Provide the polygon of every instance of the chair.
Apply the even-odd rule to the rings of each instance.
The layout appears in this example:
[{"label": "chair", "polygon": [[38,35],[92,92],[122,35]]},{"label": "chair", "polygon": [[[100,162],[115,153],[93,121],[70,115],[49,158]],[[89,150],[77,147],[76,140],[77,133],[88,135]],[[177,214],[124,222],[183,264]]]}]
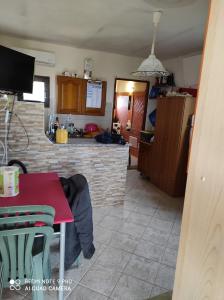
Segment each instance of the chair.
[{"label": "chair", "polygon": [[27,172],[27,168],[26,167],[21,161],[17,160],[11,160],[8,162],[8,166],[11,166],[16,165],[21,168],[22,172],[25,174],[29,173]]},{"label": "chair", "polygon": [[[51,239],[53,234],[54,208],[47,206],[36,205],[34,206],[21,206],[0,208],[0,260],[1,292],[3,287],[10,287],[10,283],[16,280],[16,284],[23,285],[30,281],[33,287],[32,291],[34,300],[40,300],[44,299],[43,294],[43,279],[50,278],[49,257],[49,248]],[[38,239],[41,243],[35,243]],[[39,246],[38,250],[35,244]]]},{"label": "chair", "polygon": [[148,299],[149,300],[172,300],[172,291],[169,291],[169,292],[159,295],[156,296],[152,298]]}]

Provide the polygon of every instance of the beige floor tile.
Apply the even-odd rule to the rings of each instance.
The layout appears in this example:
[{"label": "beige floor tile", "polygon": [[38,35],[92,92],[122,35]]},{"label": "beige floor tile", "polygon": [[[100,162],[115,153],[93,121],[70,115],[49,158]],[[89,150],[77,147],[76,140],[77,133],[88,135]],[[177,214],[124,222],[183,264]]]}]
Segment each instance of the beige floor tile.
[{"label": "beige floor tile", "polygon": [[157,286],[153,286],[151,294],[151,297],[154,297],[162,294],[167,292],[169,291],[165,289]]},{"label": "beige floor tile", "polygon": [[131,253],[133,253],[137,246],[138,242],[134,239],[133,238],[130,234],[126,234],[118,232],[117,232],[113,234],[109,245],[115,248],[121,249]]},{"label": "beige floor tile", "polygon": [[160,265],[157,276],[155,282],[155,284],[159,286],[168,290],[172,290],[173,289],[174,277],[175,273],[175,269],[174,268],[163,265]]},{"label": "beige floor tile", "polygon": [[145,230],[145,226],[140,225],[132,223],[126,222],[124,222],[123,226],[119,227],[118,230],[119,232],[129,234],[133,239],[140,240]]},{"label": "beige floor tile", "polygon": [[150,227],[147,227],[144,233],[142,238],[145,240],[147,240],[154,244],[161,246],[166,246],[170,233],[162,230],[158,228],[154,228],[149,226]]},{"label": "beige floor tile", "polygon": [[178,251],[173,249],[167,248],[166,249],[164,255],[161,261],[161,263],[169,266],[174,268],[176,267],[177,257]]},{"label": "beige floor tile", "polygon": [[98,224],[102,227],[107,229],[116,231],[123,225],[124,221],[123,219],[113,216],[108,215],[109,216],[105,216],[103,219],[103,220]]},{"label": "beige floor tile", "polygon": [[172,249],[178,250],[179,246],[179,239],[180,239],[179,235],[173,234],[172,233],[169,237],[168,241],[167,246],[168,247]]},{"label": "beige floor tile", "polygon": [[125,275],[126,274],[151,283],[154,283],[158,270],[159,266],[160,266],[159,263],[145,258],[134,255],[133,254],[124,271]]},{"label": "beige floor tile", "polygon": [[117,283],[121,275],[122,274],[118,272],[107,268],[105,268],[99,265],[93,265],[83,278],[80,283],[85,286],[89,288],[106,296],[109,296],[113,290]]},{"label": "beige floor tile", "polygon": [[108,247],[100,254],[95,263],[95,265],[100,265],[111,270],[115,270],[121,272],[123,271],[127,264],[131,256],[131,254],[123,250],[114,248],[112,247]]},{"label": "beige floor tile", "polygon": [[68,296],[66,299],[67,300],[106,300],[109,299],[105,296],[87,288],[80,285],[78,285]]},{"label": "beige floor tile", "polygon": [[138,224],[143,226],[147,226],[151,221],[152,217],[147,215],[136,213],[134,212],[130,212],[130,213],[127,219],[126,220],[127,222],[132,223]]},{"label": "beige floor tile", "polygon": [[172,229],[174,222],[162,220],[154,217],[151,222],[150,225],[150,227],[152,227],[156,229],[159,229],[166,232],[170,233]]},{"label": "beige floor tile", "polygon": [[151,242],[145,240],[141,240],[138,245],[134,253],[139,256],[145,257],[145,258],[160,262],[165,250],[164,248],[151,243]]},{"label": "beige floor tile", "polygon": [[146,282],[130,276],[124,275],[123,274],[119,281],[111,296],[112,299],[117,300],[136,300],[145,299],[149,298],[152,289],[152,285]]}]

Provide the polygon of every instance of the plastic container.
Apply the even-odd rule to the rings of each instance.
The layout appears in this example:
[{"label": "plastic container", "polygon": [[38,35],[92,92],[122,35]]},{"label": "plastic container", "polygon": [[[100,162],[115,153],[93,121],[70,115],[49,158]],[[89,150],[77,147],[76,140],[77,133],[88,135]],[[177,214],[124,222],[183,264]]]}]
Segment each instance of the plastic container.
[{"label": "plastic container", "polygon": [[19,194],[19,168],[15,166],[8,166],[4,167],[0,167],[0,197],[10,197],[15,196]]},{"label": "plastic container", "polygon": [[68,133],[67,129],[58,128],[56,132],[56,143],[62,144],[66,144],[68,141]]}]

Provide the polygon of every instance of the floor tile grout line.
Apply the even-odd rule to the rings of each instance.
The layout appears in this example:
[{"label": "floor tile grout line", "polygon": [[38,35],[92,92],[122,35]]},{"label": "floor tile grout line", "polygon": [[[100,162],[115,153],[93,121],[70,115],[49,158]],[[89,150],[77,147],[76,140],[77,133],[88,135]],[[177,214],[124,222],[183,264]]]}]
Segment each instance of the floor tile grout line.
[{"label": "floor tile grout line", "polygon": [[153,262],[159,263],[161,265],[171,268],[175,269],[175,267],[173,267],[164,263],[162,263],[162,262],[152,258],[148,258],[134,253],[132,254],[136,256],[150,261]]},{"label": "floor tile grout line", "polygon": [[[154,282],[155,283],[148,281],[147,281],[143,279],[137,277],[133,275],[132,275],[122,272],[123,275],[129,276],[133,278],[140,280],[138,281],[143,281],[145,283],[150,284],[154,286],[156,286],[160,288],[167,289],[167,288],[160,286]],[[155,281],[156,279],[157,273],[155,277]],[[159,264],[162,265],[164,264]],[[158,272],[157,270],[156,274],[157,272]],[[159,271],[159,268],[158,269]]]},{"label": "floor tile grout line", "polygon": [[[83,274],[79,280],[78,282],[77,280],[77,284],[66,297],[70,295],[75,288],[76,288],[78,284],[80,284],[81,281],[90,269],[96,262],[98,255],[95,259],[95,260],[87,269]],[[103,245],[102,243],[101,248]]]},{"label": "floor tile grout line", "polygon": [[[164,247],[164,250],[162,251],[164,251],[162,255],[161,254],[160,263],[161,265],[163,265],[165,264],[162,264],[162,261],[161,263],[163,256],[164,258],[165,252],[167,247]],[[168,237],[167,242],[168,244],[168,241],[171,234],[172,230],[174,226],[174,222],[170,231],[169,237]],[[157,273],[155,279],[156,282],[159,273],[159,269],[158,267]],[[171,267],[166,265],[164,265],[168,267],[173,268]],[[175,266],[173,269],[175,270]]]},{"label": "floor tile grout line", "polygon": [[[154,215],[153,215],[148,225],[146,226],[145,227],[145,228],[139,240],[140,241],[143,237],[146,231],[146,230],[151,223]],[[156,211],[156,210],[155,209],[155,211]],[[155,212],[154,213],[155,215]],[[137,248],[137,247],[136,246],[136,248]]]},{"label": "floor tile grout line", "polygon": [[108,298],[109,296],[92,288],[82,283],[79,283],[79,285],[90,290],[103,296]]},{"label": "floor tile grout line", "polygon": [[119,277],[117,282],[116,283],[109,296],[107,297],[110,299],[119,282],[123,274],[122,272]]}]

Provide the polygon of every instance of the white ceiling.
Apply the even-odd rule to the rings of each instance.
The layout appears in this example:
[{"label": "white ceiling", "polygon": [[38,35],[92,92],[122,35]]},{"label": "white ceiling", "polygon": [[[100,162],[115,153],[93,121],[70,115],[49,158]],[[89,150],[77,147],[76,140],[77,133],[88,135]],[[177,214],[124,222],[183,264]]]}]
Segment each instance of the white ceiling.
[{"label": "white ceiling", "polygon": [[133,56],[144,57],[148,56],[152,39],[152,11],[160,9],[164,11],[159,28],[156,50],[157,56],[164,58],[174,57],[200,51],[202,50],[204,33],[208,11],[208,4],[209,0],[40,0],[0,0],[0,33],[9,34],[15,36],[50,42],[56,42],[62,44],[73,45],[77,47],[118,53]]}]

